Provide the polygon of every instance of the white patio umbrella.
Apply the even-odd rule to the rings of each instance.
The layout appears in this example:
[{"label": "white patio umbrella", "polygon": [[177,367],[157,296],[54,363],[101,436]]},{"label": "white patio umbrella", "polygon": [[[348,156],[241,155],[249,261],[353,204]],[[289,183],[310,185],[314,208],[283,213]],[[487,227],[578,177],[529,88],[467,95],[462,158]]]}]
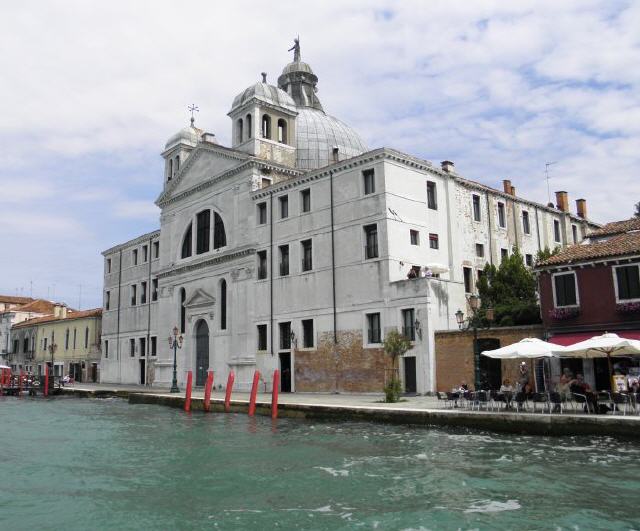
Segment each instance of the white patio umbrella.
[{"label": "white patio umbrella", "polygon": [[623,338],[613,333],[606,333],[599,336],[595,336],[589,339],[567,346],[561,349],[557,348],[554,350],[560,357],[596,358],[615,356],[626,356],[640,354],[640,341],[631,339]]},{"label": "white patio umbrella", "polygon": [[536,358],[545,358],[557,357],[557,353],[565,347],[546,342],[537,338],[525,338],[518,342],[493,350],[483,351],[481,354],[491,358],[499,359]]}]

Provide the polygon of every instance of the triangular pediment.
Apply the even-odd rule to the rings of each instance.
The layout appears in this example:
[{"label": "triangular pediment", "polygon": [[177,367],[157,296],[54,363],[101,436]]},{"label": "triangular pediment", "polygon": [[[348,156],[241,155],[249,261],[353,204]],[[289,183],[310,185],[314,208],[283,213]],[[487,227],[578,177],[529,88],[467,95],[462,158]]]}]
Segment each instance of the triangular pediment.
[{"label": "triangular pediment", "polygon": [[189,297],[185,302],[184,306],[189,309],[193,308],[212,307],[215,303],[215,297],[209,294],[201,288],[197,288]]}]

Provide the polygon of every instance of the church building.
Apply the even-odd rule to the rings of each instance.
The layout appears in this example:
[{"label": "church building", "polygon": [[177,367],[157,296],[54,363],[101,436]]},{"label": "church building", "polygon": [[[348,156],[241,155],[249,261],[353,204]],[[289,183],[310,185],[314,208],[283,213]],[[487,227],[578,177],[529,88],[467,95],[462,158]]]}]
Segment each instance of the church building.
[{"label": "church building", "polygon": [[265,389],[270,390],[273,371],[280,368],[282,392],[381,392],[391,365],[381,346],[389,330],[400,330],[414,345],[400,361],[399,372],[405,391],[421,393],[435,390],[434,330],[457,329],[456,310],[467,311],[467,297],[474,292],[478,274],[487,262],[497,264],[517,247],[530,267],[538,249],[578,243],[594,225],[586,219],[586,202],[580,198],[576,215],[570,212],[567,192],[556,192],[557,204],[542,205],[519,197],[508,179],[500,191],[464,178],[448,160],[438,165],[390,148],[370,149],[351,127],[327,113],[318,96],[318,77],[302,57],[296,40],[293,61],[286,65],[274,86],[265,77],[234,97],[230,110],[232,146],[221,146],[214,135],[196,127],[194,121],[169,139],[161,155],[166,160],[161,192],[156,202],[161,210],[159,229],[104,251],[104,299],[100,372],[101,382],[170,385],[173,372],[173,353],[167,340],[175,326],[184,339],[177,353],[178,384],[183,385],[190,370],[197,385],[203,385],[207,370],[214,370],[216,388],[223,388],[230,370],[235,372],[236,389],[249,390],[255,369],[261,372]]}]

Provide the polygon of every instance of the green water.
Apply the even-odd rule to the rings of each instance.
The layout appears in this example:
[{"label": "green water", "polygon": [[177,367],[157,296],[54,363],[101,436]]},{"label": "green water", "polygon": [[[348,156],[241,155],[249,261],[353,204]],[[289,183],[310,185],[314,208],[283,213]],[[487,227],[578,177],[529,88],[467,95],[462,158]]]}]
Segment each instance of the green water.
[{"label": "green water", "polygon": [[148,405],[132,405],[120,400],[55,399],[50,401],[0,398],[0,529],[408,529],[640,529],[640,444],[605,438],[550,438],[500,435],[459,430],[425,429],[357,423],[324,423],[283,419],[274,424],[267,418],[248,419],[245,415],[201,414]]}]

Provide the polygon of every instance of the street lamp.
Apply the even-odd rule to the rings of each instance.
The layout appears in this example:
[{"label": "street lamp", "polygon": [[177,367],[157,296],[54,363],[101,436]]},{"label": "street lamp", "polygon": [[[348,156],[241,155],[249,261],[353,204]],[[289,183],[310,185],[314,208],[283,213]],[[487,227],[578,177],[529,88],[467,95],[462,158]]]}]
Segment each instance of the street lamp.
[{"label": "street lamp", "polygon": [[173,336],[168,336],[169,347],[173,349],[174,354],[173,367],[173,376],[172,385],[170,391],[172,393],[176,393],[180,391],[177,384],[177,349],[182,348],[183,336],[179,335],[179,331],[177,327],[174,327],[172,333],[173,331]]},{"label": "street lamp", "polygon": [[54,355],[57,349],[57,344],[53,343],[49,345],[48,349],[51,356],[51,377],[53,381],[55,380],[54,359]]},{"label": "street lamp", "polygon": [[[478,311],[480,308],[480,298],[476,294],[468,296],[468,305],[472,313],[465,321],[464,314],[460,309],[455,312],[456,321],[460,330],[467,329],[473,329],[473,334],[474,369],[475,383],[475,390],[477,391],[481,388],[480,375],[480,353],[478,341],[478,328],[482,323]],[[494,318],[494,309],[491,307],[486,308],[484,317],[488,323],[487,329],[489,328]]]}]

